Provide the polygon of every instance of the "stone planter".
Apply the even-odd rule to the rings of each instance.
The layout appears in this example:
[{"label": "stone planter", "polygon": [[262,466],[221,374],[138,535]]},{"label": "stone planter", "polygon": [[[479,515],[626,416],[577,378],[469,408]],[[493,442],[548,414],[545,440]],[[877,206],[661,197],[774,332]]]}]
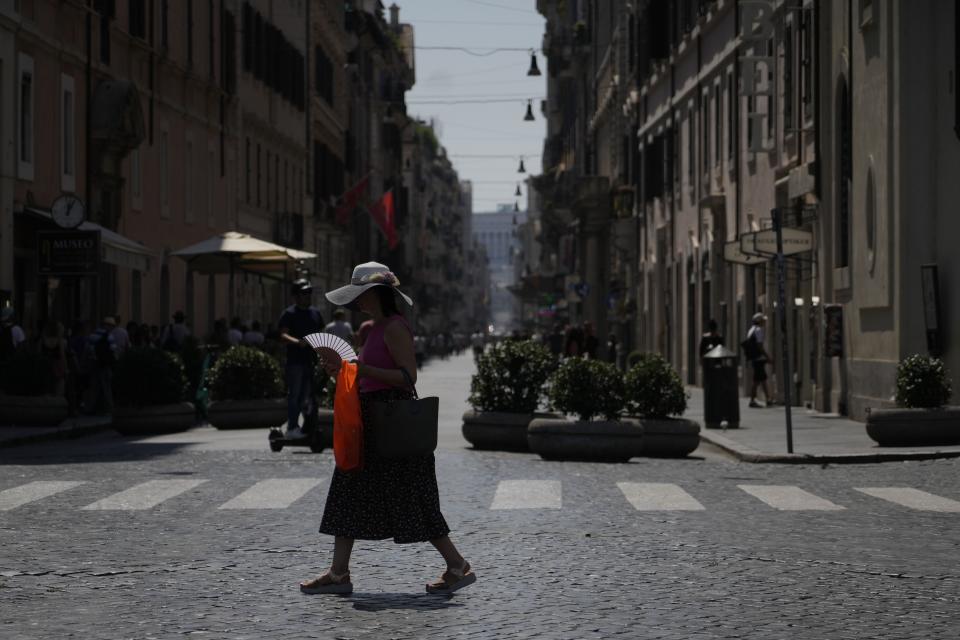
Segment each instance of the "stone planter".
[{"label": "stone planter", "polygon": [[531,421],[536,418],[561,418],[557,415],[548,413],[532,413],[486,412],[468,411],[463,414],[462,436],[477,450],[492,450],[522,452],[530,452],[527,436],[527,429]]},{"label": "stone planter", "polygon": [[172,433],[186,430],[192,427],[196,421],[194,404],[187,402],[140,407],[115,407],[112,414],[112,425],[113,429],[124,435],[136,436]]},{"label": "stone planter", "polygon": [[560,418],[537,418],[532,420],[527,430],[527,437],[530,450],[546,460],[571,460],[617,462],[627,462],[630,458],[642,455],[644,432],[642,426],[635,422],[598,420],[592,421],[573,421]]},{"label": "stone planter", "polygon": [[208,408],[208,420],[210,424],[218,429],[243,429],[276,427],[285,424],[287,417],[287,402],[284,397],[274,399],[236,400],[227,400],[212,402]]},{"label": "stone planter", "polygon": [[0,425],[23,426],[59,426],[69,415],[67,400],[60,396],[28,396],[0,395]]},{"label": "stone planter", "polygon": [[960,407],[951,406],[934,409],[915,408],[911,409],[898,408],[894,409],[871,409],[867,416],[866,429],[868,436],[882,446],[896,447],[960,445]]},{"label": "stone planter", "polygon": [[700,442],[700,427],[698,423],[692,420],[681,418],[648,418],[637,416],[629,416],[624,419],[636,423],[643,427],[643,448],[642,455],[646,457],[684,457],[696,450]]}]

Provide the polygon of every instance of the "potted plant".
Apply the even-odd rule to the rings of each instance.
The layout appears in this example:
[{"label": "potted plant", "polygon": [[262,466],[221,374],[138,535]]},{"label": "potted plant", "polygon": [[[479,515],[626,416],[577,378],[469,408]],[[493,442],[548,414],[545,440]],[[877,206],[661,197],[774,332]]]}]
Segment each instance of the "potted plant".
[{"label": "potted plant", "polygon": [[211,425],[219,429],[233,429],[275,427],[283,424],[288,416],[281,369],[276,360],[261,350],[244,346],[234,346],[223,353],[207,373],[207,380],[211,401],[208,410],[208,419]]},{"label": "potted plant", "polygon": [[547,460],[584,460],[625,462],[642,453],[643,428],[635,422],[618,420],[624,404],[624,378],[613,364],[596,360],[569,358],[562,363],[550,381],[549,396],[553,407],[562,412],[575,415],[578,419],[574,421],[563,418],[535,418],[528,427],[528,443],[531,450]]},{"label": "potted plant", "polygon": [[182,362],[177,355],[159,349],[145,347],[128,349],[121,356],[115,366],[112,388],[114,397],[113,428],[124,435],[135,435],[168,433],[186,430],[195,424],[195,409],[192,403],[184,401],[188,383]]},{"label": "potted plant", "polygon": [[68,404],[64,396],[54,395],[55,379],[50,360],[39,353],[23,348],[16,351],[0,370],[0,425],[31,426],[57,426],[68,417]]},{"label": "potted plant", "polygon": [[672,416],[681,416],[687,408],[687,395],[679,375],[667,361],[659,354],[648,353],[639,358],[625,375],[626,404],[629,418],[643,426],[643,455],[654,457],[684,457],[699,447],[699,424],[691,420]]},{"label": "potted plant", "polygon": [[[491,347],[477,359],[477,373],[472,376],[470,402],[473,409],[464,413],[462,431],[463,437],[477,449],[512,451],[528,451],[527,428],[544,398],[544,387],[555,366],[554,358],[544,346],[532,341],[504,341]],[[551,417],[546,414],[538,414],[544,417]]]},{"label": "potted plant", "polygon": [[897,408],[889,409],[873,408],[868,411],[866,427],[868,435],[881,446],[928,446],[960,444],[960,407],[947,406],[952,393],[950,378],[941,359],[919,355],[912,355],[901,361],[897,369],[895,401]]}]

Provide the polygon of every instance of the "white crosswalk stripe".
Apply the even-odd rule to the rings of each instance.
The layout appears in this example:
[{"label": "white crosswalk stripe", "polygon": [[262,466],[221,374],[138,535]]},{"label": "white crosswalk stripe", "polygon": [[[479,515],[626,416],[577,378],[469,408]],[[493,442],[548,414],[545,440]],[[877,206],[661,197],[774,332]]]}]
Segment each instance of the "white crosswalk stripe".
[{"label": "white crosswalk stripe", "polygon": [[282,509],[287,508],[321,483],[323,479],[315,478],[272,478],[257,483],[232,499],[221,505],[218,509]]},{"label": "white crosswalk stripe", "polygon": [[0,511],[7,511],[35,501],[67,490],[85,483],[81,481],[35,481],[27,484],[5,490],[0,492]]},{"label": "white crosswalk stripe", "polygon": [[163,502],[192,489],[206,482],[205,480],[172,479],[174,480],[153,480],[142,483],[83,507],[82,510],[145,510],[154,507]]},{"label": "white crosswalk stripe", "polygon": [[631,505],[638,511],[701,511],[705,509],[703,505],[678,485],[666,483],[650,483],[618,482],[617,485]]},{"label": "white crosswalk stripe", "polygon": [[823,498],[817,496],[795,486],[765,485],[738,485],[739,488],[759,499],[773,508],[783,511],[804,511],[808,510],[829,511],[843,510],[843,507]]},{"label": "white crosswalk stripe", "polygon": [[561,482],[550,480],[504,480],[499,482],[491,507],[492,510],[511,509],[560,509],[562,505],[561,490]]},{"label": "white crosswalk stripe", "polygon": [[952,513],[960,513],[960,502],[913,488],[899,487],[869,487],[865,488],[854,488],[858,491],[877,498],[916,510]]}]

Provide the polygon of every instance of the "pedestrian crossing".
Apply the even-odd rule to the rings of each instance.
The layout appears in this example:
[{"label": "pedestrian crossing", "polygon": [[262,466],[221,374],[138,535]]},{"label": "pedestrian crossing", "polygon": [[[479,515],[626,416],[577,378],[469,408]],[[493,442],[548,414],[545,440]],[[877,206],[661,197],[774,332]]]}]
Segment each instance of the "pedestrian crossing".
[{"label": "pedestrian crossing", "polygon": [[[501,479],[490,493],[478,492],[476,500],[491,511],[557,511],[566,507],[580,508],[612,500],[635,512],[705,512],[731,509],[736,503],[776,512],[837,512],[882,506],[894,509],[936,513],[960,513],[960,501],[912,487],[851,487],[846,499],[829,499],[798,486],[746,484],[714,486],[708,491],[701,486],[696,490],[674,483],[621,481],[609,489],[591,482],[590,487],[597,495],[585,496],[578,480],[518,479]],[[185,508],[192,501],[210,502],[211,494],[218,495],[217,482],[205,479],[150,479],[88,502],[99,487],[97,482],[76,480],[34,481],[0,490],[0,513],[47,505],[53,498],[81,511],[147,511],[161,507]],[[269,478],[255,482],[224,502],[214,505],[219,512],[288,509],[307,498],[322,499],[317,489],[326,482],[325,478]],[[565,504],[565,485],[573,491],[574,498]],[[843,488],[831,489],[831,493],[844,495]],[[868,496],[856,500],[856,495]]]}]

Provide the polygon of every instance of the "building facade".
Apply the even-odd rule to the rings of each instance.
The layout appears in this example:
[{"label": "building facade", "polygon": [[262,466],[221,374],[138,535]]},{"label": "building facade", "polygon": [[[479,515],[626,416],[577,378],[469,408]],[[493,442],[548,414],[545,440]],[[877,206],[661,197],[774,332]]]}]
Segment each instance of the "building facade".
[{"label": "building facade", "polygon": [[514,205],[503,204],[494,212],[475,212],[472,221],[472,233],[477,242],[483,246],[488,260],[490,276],[490,318],[496,332],[505,333],[522,328],[522,321],[520,303],[511,289],[517,284],[515,272],[515,263],[520,247],[516,231],[520,225],[526,224],[526,211],[514,211]]},{"label": "building facade", "polygon": [[[925,1],[908,11],[898,2],[786,0],[675,0],[660,2],[542,2],[537,7],[547,19],[544,49],[548,59],[548,128],[542,173],[533,182],[543,201],[539,280],[568,302],[567,319],[585,318],[616,333],[627,349],[663,352],[690,385],[702,382],[696,345],[709,320],[716,319],[728,346],[736,348],[758,311],[769,315],[767,348],[779,365],[773,376],[779,398],[788,383],[795,403],[863,418],[867,407],[890,403],[898,360],[912,353],[939,353],[954,372],[960,365],[948,331],[957,306],[945,283],[956,280],[957,268],[942,241],[954,218],[945,213],[956,183],[940,173],[956,159],[956,93],[948,82],[955,70],[956,32],[953,5]],[[775,210],[794,250],[785,260],[783,303],[771,243]],[[779,367],[787,355],[793,365],[788,376]],[[781,312],[788,331],[778,329]]]}]

